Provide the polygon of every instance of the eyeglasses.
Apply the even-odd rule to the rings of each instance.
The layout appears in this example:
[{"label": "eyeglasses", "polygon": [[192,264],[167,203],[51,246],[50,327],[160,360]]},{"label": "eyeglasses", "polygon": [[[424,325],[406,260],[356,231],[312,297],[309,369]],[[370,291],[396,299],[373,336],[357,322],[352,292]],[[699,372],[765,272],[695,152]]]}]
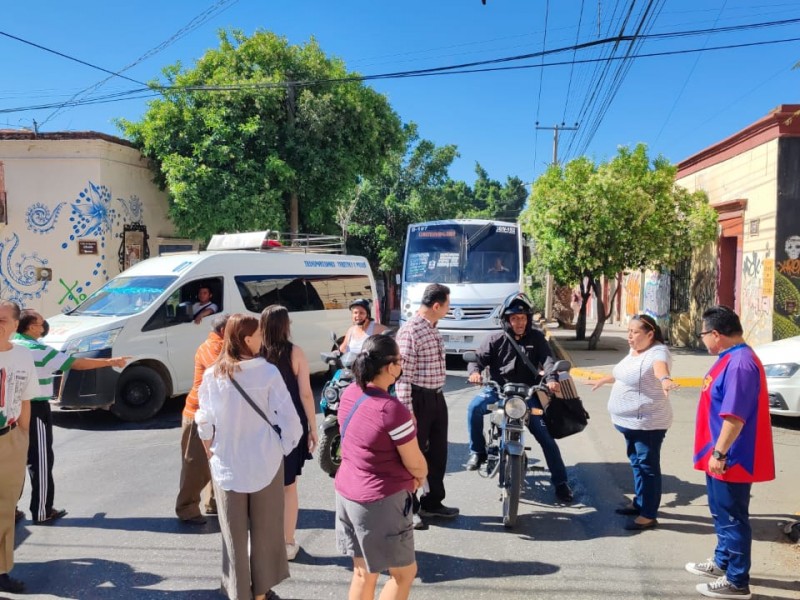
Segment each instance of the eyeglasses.
[{"label": "eyeglasses", "polygon": [[706,331],[702,331],[696,334],[696,338],[701,339],[706,335],[713,332],[715,330],[708,330]]}]

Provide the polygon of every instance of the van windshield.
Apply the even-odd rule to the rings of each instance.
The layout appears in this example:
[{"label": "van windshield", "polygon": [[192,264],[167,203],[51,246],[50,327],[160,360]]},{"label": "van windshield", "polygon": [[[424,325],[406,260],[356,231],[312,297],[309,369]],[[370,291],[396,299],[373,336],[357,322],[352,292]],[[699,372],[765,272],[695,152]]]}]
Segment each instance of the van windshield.
[{"label": "van windshield", "polygon": [[103,286],[68,314],[95,316],[124,316],[140,313],[160,297],[163,293],[177,278],[176,276],[141,276],[137,277],[116,277]]}]

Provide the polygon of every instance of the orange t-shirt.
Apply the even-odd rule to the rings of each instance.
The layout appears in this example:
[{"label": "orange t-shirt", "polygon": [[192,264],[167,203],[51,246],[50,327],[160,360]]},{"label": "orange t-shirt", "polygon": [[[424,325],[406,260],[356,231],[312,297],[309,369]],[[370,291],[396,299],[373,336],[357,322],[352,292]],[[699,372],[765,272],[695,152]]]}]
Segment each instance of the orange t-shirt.
[{"label": "orange t-shirt", "polygon": [[198,390],[201,384],[205,370],[214,363],[222,350],[223,338],[216,333],[212,331],[206,340],[199,346],[195,355],[194,364],[195,364],[193,385],[187,396],[183,414],[183,419],[193,419],[199,405]]}]

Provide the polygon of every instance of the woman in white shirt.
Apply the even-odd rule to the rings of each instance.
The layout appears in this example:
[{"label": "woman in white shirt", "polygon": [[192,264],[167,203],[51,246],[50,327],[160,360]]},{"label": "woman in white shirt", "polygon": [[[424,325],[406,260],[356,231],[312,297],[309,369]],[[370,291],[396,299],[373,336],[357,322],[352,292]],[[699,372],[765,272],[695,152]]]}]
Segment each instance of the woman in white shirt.
[{"label": "woman in white shirt", "polygon": [[648,315],[634,315],[628,326],[629,354],[613,368],[613,375],[601,378],[594,383],[593,390],[607,383],[613,383],[608,405],[613,424],[625,437],[628,457],[633,471],[635,497],[631,504],[616,509],[617,513],[636,517],[625,525],[625,529],[637,531],[656,527],[662,487],[660,460],[660,450],[667,430],[671,425],[673,415],[668,393],[677,387],[670,377],[671,357],[664,340],[661,330],[654,319]]},{"label": "woman in white shirt", "polygon": [[208,452],[210,468],[216,491],[220,527],[223,540],[222,589],[230,600],[263,600],[275,595],[270,589],[290,576],[283,534],[283,459],[297,444],[303,432],[290,395],[277,368],[259,356],[262,340],[258,319],[248,315],[236,314],[231,316],[226,327],[223,348],[215,364],[206,371],[198,392],[199,408],[195,416],[199,435]]}]

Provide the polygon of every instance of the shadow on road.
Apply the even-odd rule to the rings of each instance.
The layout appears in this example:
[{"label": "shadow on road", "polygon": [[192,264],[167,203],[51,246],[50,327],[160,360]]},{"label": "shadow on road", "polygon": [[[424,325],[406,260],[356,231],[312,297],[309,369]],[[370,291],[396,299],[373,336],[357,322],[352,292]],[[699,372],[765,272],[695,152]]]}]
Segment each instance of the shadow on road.
[{"label": "shadow on road", "polygon": [[122,600],[126,598],[149,599],[193,600],[216,599],[220,597],[216,589],[172,591],[145,589],[163,581],[163,577],[155,574],[135,570],[129,565],[124,563],[94,558],[83,558],[79,559],[58,560],[41,563],[32,563],[18,564],[14,570],[14,575],[26,582],[27,594],[56,594],[61,598],[80,600]]},{"label": "shadow on road", "polygon": [[185,401],[185,396],[179,396],[167,400],[161,411],[154,417],[148,420],[140,422],[124,422],[107,410],[53,410],[53,425],[62,428],[89,431],[108,431],[155,430],[181,428],[181,414]]},{"label": "shadow on road", "polygon": [[[215,534],[221,532],[216,518],[210,517],[205,525],[192,525],[183,523],[179,519],[171,517],[107,517],[105,513],[97,513],[92,517],[86,518],[66,516],[50,525],[40,525],[36,527],[69,528],[76,528],[125,531],[136,532],[146,532],[189,535],[194,534]],[[18,526],[15,541],[18,547],[28,536],[28,532]]]}]

